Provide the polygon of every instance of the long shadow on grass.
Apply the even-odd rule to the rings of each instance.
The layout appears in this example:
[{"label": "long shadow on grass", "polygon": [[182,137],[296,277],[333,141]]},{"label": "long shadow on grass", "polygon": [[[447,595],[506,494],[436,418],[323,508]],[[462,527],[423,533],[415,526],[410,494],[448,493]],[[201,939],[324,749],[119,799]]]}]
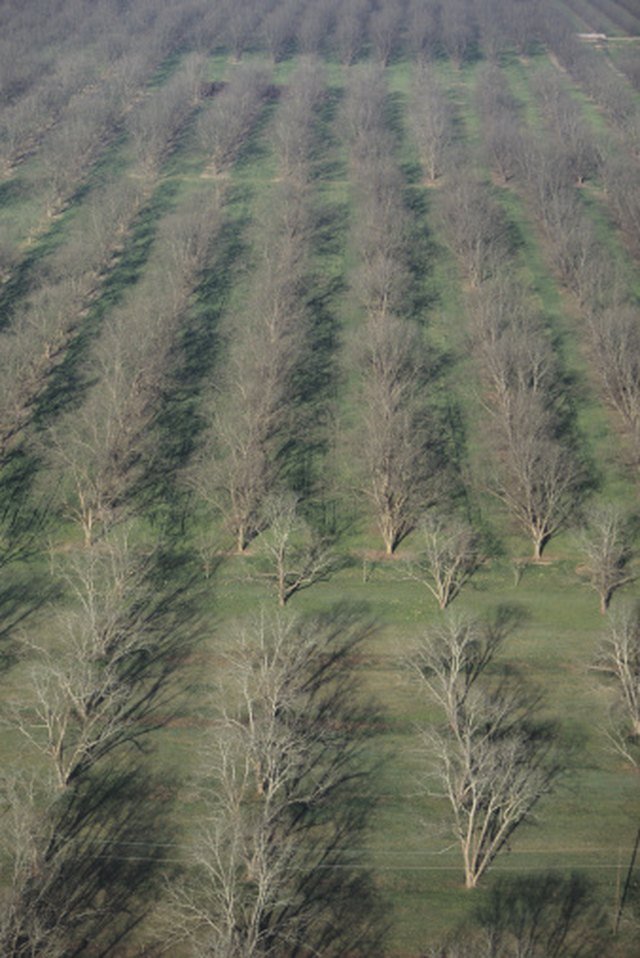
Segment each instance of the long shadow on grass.
[{"label": "long shadow on grass", "polygon": [[39,612],[50,602],[58,597],[58,591],[47,576],[23,565],[13,566],[0,570],[0,674],[10,669],[18,660],[20,653],[20,647],[15,637],[16,631],[22,628],[30,618]]},{"label": "long shadow on grass", "polygon": [[89,347],[98,334],[103,317],[120,302],[129,290],[139,279],[147,262],[156,233],[159,220],[171,207],[178,185],[176,181],[165,181],[155,192],[150,201],[140,213],[123,251],[105,281],[100,295],[83,321],[78,333],[68,346],[64,359],[54,370],[46,388],[38,400],[33,421],[42,428],[54,417],[80,403],[89,384],[83,369]]},{"label": "long shadow on grass", "polygon": [[0,207],[10,207],[24,197],[26,190],[24,183],[17,175],[0,184]]},{"label": "long shadow on grass", "polygon": [[65,944],[57,953],[70,957],[114,955],[126,946],[160,894],[161,873],[171,874],[163,860],[177,857],[171,850],[177,835],[171,800],[176,788],[169,775],[154,773],[135,762],[115,764],[91,775],[48,805],[29,809],[30,813],[45,816],[37,832],[29,836],[33,846],[30,862],[17,873],[11,909],[2,929],[0,944],[4,955],[42,954],[42,942]]},{"label": "long shadow on grass", "polygon": [[57,594],[52,582],[40,571],[28,565],[29,561],[42,552],[42,539],[48,523],[49,502],[41,496],[37,499],[31,490],[37,467],[36,462],[21,450],[17,450],[0,464],[0,671],[9,668],[15,661],[17,649],[13,636],[15,631]]},{"label": "long shadow on grass", "polygon": [[216,243],[218,254],[211,268],[204,273],[182,335],[181,356],[169,387],[163,397],[155,425],[157,437],[153,459],[148,463],[141,479],[131,493],[152,516],[178,533],[183,529],[188,502],[176,481],[177,474],[185,466],[197,445],[205,423],[199,408],[203,390],[215,368],[220,346],[219,325],[235,280],[235,266],[241,259],[246,247],[243,234],[248,221],[247,216],[231,219],[223,226]]},{"label": "long shadow on grass", "polygon": [[543,872],[527,875],[498,877],[494,882],[485,901],[474,910],[474,919],[492,945],[492,954],[512,953],[544,956],[548,958],[562,958],[569,955],[581,958],[596,958],[608,952],[609,933],[605,913],[593,882],[582,873]]},{"label": "long shadow on grass", "polygon": [[434,287],[431,281],[432,265],[437,257],[437,249],[427,225],[428,209],[428,197],[424,189],[409,186],[405,189],[404,202],[412,220],[412,226],[408,244],[408,266],[412,279],[407,316],[418,322],[424,323],[426,314],[435,308],[440,298],[439,292]]},{"label": "long shadow on grass", "polygon": [[67,215],[64,213],[54,219],[48,229],[31,247],[29,252],[15,266],[10,277],[3,287],[0,293],[0,329],[6,328],[9,324],[14,311],[19,301],[30,289],[32,273],[43,259],[54,252],[64,238]]}]

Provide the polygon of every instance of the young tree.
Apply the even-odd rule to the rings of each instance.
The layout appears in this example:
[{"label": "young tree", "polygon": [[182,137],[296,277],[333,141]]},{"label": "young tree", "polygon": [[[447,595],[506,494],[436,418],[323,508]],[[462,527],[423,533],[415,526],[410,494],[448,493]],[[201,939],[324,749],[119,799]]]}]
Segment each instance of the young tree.
[{"label": "young tree", "polygon": [[601,614],[606,613],[614,592],[635,578],[629,567],[632,555],[629,523],[619,509],[608,503],[591,509],[587,518],[587,524],[580,538],[581,551],[584,557],[585,570],[589,578],[589,584],[599,596]]},{"label": "young tree", "polygon": [[428,513],[420,524],[419,530],[421,541],[416,557],[407,562],[407,573],[409,577],[423,583],[437,601],[440,610],[444,610],[456,597],[482,561],[478,538],[468,523],[456,517],[442,513]]},{"label": "young tree", "polygon": [[332,552],[330,544],[317,534],[299,514],[297,499],[293,494],[281,494],[267,500],[263,508],[265,529],[260,539],[260,551],[266,558],[270,568],[265,574],[274,582],[279,607],[283,608],[292,595],[326,578],[336,565],[336,559]]}]

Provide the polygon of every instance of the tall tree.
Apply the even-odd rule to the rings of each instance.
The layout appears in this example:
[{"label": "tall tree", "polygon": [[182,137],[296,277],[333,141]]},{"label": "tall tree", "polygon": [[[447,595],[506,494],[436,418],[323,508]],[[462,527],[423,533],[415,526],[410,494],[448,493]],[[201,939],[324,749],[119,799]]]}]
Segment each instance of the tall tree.
[{"label": "tall tree", "polygon": [[430,726],[421,730],[421,747],[428,773],[425,778],[425,790],[448,801],[453,819],[453,830],[462,852],[466,888],[475,888],[517,829],[528,820],[543,797],[548,794],[562,769],[554,745],[554,731],[538,719],[538,699],[520,682],[489,676],[489,667],[502,640],[513,623],[510,615],[499,615],[493,628],[478,639],[478,629],[451,619],[446,627],[427,633],[412,660],[413,672],[425,697],[445,710],[447,725],[442,727]]},{"label": "tall tree", "polygon": [[376,901],[365,869],[357,875],[342,858],[343,850],[358,843],[365,822],[371,781],[363,748],[366,723],[372,722],[372,713],[358,704],[355,682],[348,663],[369,631],[361,617],[343,606],[311,619],[264,617],[234,638],[224,665],[223,690],[218,694],[219,715],[210,749],[203,755],[200,789],[201,826],[185,881],[174,883],[170,926],[173,939],[184,942],[191,956],[293,956],[304,953],[370,955],[380,949],[378,918],[372,910]]}]

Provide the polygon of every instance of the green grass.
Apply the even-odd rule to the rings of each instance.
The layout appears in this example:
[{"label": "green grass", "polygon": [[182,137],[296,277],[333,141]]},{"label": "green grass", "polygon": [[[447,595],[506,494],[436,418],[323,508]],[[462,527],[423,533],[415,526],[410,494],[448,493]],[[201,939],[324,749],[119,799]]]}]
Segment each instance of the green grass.
[{"label": "green grass", "polygon": [[[636,825],[637,777],[604,747],[608,695],[588,668],[603,627],[596,596],[575,572],[581,557],[570,529],[549,544],[547,564],[527,565],[517,586],[509,557],[529,555],[531,545],[514,530],[500,505],[480,490],[472,490],[478,512],[504,550],[481,567],[454,604],[454,612],[486,617],[500,604],[517,604],[525,612],[522,626],[507,641],[501,656],[543,693],[546,713],[559,722],[567,743],[578,745],[563,786],[540,804],[536,823],[517,831],[510,850],[497,860],[493,874],[577,867],[595,877],[607,903],[614,900],[620,860],[627,860]],[[371,558],[363,565],[363,553],[376,553],[381,545],[373,522],[361,508],[354,528],[338,545],[353,554],[352,566],[290,599],[291,612],[322,611],[343,600],[366,604],[378,626],[358,667],[364,694],[376,697],[383,712],[383,730],[368,746],[383,761],[377,782],[379,801],[365,846],[349,852],[373,866],[376,883],[391,905],[390,956],[416,955],[467,916],[486,891],[466,892],[462,887],[461,858],[450,831],[450,816],[444,801],[423,795],[419,785],[422,762],[415,749],[415,725],[434,718],[401,668],[401,659],[422,632],[441,618],[435,602],[425,588],[403,577],[401,561]],[[186,783],[213,714],[206,693],[220,673],[220,652],[238,624],[260,609],[276,607],[272,589],[255,577],[255,556],[226,558],[216,576],[204,583],[206,636],[193,658],[191,699],[182,705],[179,718],[158,736],[157,767],[176,767]],[[410,186],[425,201],[416,214],[416,226],[430,232],[429,258],[425,262],[426,283],[434,298],[425,318],[429,340],[454,360],[440,388],[443,396],[461,415],[466,433],[466,457],[474,470],[483,456],[477,375],[468,353],[465,295],[456,266],[443,244],[437,224],[438,191],[447,189],[446,176],[438,189]],[[228,180],[227,226],[238,244],[218,268],[230,271],[224,282],[214,275],[208,294],[216,303],[199,302],[187,321],[216,327],[225,311],[231,313],[242,303],[250,279],[243,270],[250,257],[244,232],[259,205],[266,201],[278,171],[267,140],[271,108]],[[103,297],[94,307],[101,322],[144,270],[158,218],[191,191],[206,162],[187,137],[164,171],[155,200],[143,214]],[[495,191],[523,240],[517,268],[529,277],[551,326],[560,338],[563,365],[582,382],[586,376],[586,363],[568,307],[547,265],[536,229],[518,197],[510,191]],[[335,108],[344,84],[344,68],[330,62],[328,69],[334,104],[324,121],[323,143],[314,162],[329,173],[311,183],[317,200],[341,215],[353,213],[346,152],[336,133]],[[620,449],[606,412],[588,390],[578,405],[578,423],[588,449],[603,476],[603,488],[611,495],[630,502],[636,491],[620,470]],[[314,250],[313,265],[321,286],[347,277],[355,262],[341,217],[340,236]],[[458,71],[441,61],[436,67],[459,104],[471,149],[477,150],[480,132],[471,101],[475,67]],[[346,293],[331,297],[329,307],[342,332],[356,327],[361,318]],[[389,69],[390,89],[403,110],[410,84],[410,66],[402,61]],[[187,786],[180,816],[187,832],[199,810]],[[406,131],[398,145],[398,160],[410,168],[416,156]],[[515,61],[507,68],[519,95],[526,93],[526,73]],[[229,58],[218,56],[211,63],[211,78],[228,76]],[[4,736],[0,756],[9,761],[17,752],[15,739]],[[287,82],[294,64],[288,60],[276,68],[277,82]],[[202,518],[200,532],[209,532],[215,543],[224,539],[219,529]],[[614,609],[635,595],[630,585],[613,598]],[[190,400],[195,411],[205,385],[195,382]],[[399,550],[400,560],[417,546],[410,536]],[[8,678],[16,690],[24,676],[19,667]],[[71,541],[68,529],[58,528],[60,548]],[[211,353],[209,373],[215,383],[216,357]],[[342,386],[338,398],[350,410]]]}]

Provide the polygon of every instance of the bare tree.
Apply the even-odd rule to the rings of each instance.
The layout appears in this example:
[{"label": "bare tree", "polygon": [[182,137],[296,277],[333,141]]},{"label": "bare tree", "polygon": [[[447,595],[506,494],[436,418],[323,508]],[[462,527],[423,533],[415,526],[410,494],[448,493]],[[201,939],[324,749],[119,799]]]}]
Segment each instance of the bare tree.
[{"label": "bare tree", "polygon": [[297,0],[282,0],[266,13],[261,24],[261,32],[268,50],[274,63],[276,63],[285,57],[292,45],[296,30],[300,12]]},{"label": "bare tree", "polygon": [[634,765],[640,766],[640,607],[634,605],[611,617],[606,634],[601,643],[592,668],[602,674],[613,685],[613,700],[608,737],[615,749]]},{"label": "bare tree", "polygon": [[326,48],[333,33],[333,28],[335,20],[335,5],[334,0],[316,0],[316,2],[307,4],[302,13],[298,34],[298,45],[303,53],[321,54]]},{"label": "bare tree", "polygon": [[[88,942],[105,953],[124,942],[148,910],[144,899],[152,888],[161,812],[148,798],[159,785],[143,768],[142,756],[151,744],[151,732],[166,723],[183,688],[177,674],[192,646],[194,626],[188,583],[173,562],[171,583],[167,583],[167,552],[142,546],[137,529],[135,547],[123,530],[78,556],[60,560],[68,605],[49,617],[46,641],[29,630],[22,649],[28,656],[21,690],[14,689],[2,716],[31,746],[21,753],[21,773],[7,767],[2,783],[3,843],[10,859],[11,883],[0,905],[0,948],[9,958],[45,958],[84,951]],[[137,864],[120,850],[135,841],[140,854]],[[26,767],[31,757],[38,773],[37,787],[32,787]]]},{"label": "bare tree", "polygon": [[235,61],[239,61],[246,49],[252,34],[259,24],[260,13],[253,3],[234,0],[225,0],[223,7],[223,17],[225,45],[229,48]]},{"label": "bare tree", "polygon": [[509,416],[500,424],[502,445],[498,452],[500,464],[492,483],[492,490],[506,505],[515,521],[532,538],[534,559],[539,560],[546,544],[567,522],[578,506],[587,481],[585,469],[567,436],[557,436],[553,413],[546,410],[539,398],[525,392],[515,397],[511,405]]},{"label": "bare tree", "polygon": [[159,558],[154,550],[142,551],[131,544],[129,531],[122,528],[68,561],[62,578],[73,604],[54,615],[50,622],[52,641],[44,648],[36,640],[26,639],[26,648],[36,660],[29,668],[29,694],[11,705],[4,716],[49,763],[59,789],[65,789],[116,749],[137,745],[168,717],[162,711],[176,691],[167,692],[167,682],[178,666],[176,639],[171,633],[166,596],[152,579]]},{"label": "bare tree", "polygon": [[473,7],[467,0],[450,0],[441,7],[441,41],[447,54],[458,68],[469,58],[476,40],[477,26],[475,22]]},{"label": "bare tree", "polygon": [[304,181],[308,176],[308,170],[314,143],[314,114],[322,100],[326,81],[321,64],[310,58],[303,59],[292,75],[285,95],[276,115],[271,134],[276,151],[281,172],[285,176]]},{"label": "bare tree", "polygon": [[282,608],[294,594],[326,578],[336,566],[336,558],[332,552],[330,543],[317,534],[299,514],[296,495],[283,493],[272,497],[266,501],[263,507],[263,520],[266,528],[260,539],[260,552],[265,556],[270,567],[266,574],[275,586],[278,604]]},{"label": "bare tree", "polygon": [[415,557],[407,562],[407,576],[424,584],[437,601],[440,609],[444,610],[456,597],[482,561],[478,538],[469,524],[459,518],[441,513],[428,513],[420,524],[419,530],[421,542]]},{"label": "bare tree", "polygon": [[488,668],[517,621],[516,611],[505,606],[499,609],[494,619],[483,621],[449,613],[423,636],[407,660],[406,665],[433,702],[444,711],[448,724],[454,733],[458,734],[460,717],[464,710],[467,697],[473,686]]},{"label": "bare tree", "polygon": [[521,150],[521,125],[520,106],[508,89],[504,72],[496,64],[491,64],[481,71],[475,94],[475,101],[482,120],[482,132],[485,151],[492,168],[506,184],[516,174]]},{"label": "bare tree", "polygon": [[160,166],[176,145],[178,139],[185,126],[186,122],[197,106],[197,97],[194,89],[193,66],[192,62],[186,61],[162,87],[149,93],[146,97],[142,98],[127,115],[126,126],[132,143],[135,157],[144,176],[152,176],[156,174]]},{"label": "bare tree", "polygon": [[448,153],[453,141],[453,107],[440,85],[432,68],[423,64],[418,67],[413,77],[409,117],[413,136],[417,145],[423,166],[429,180],[433,183],[444,172]]},{"label": "bare tree", "polygon": [[615,591],[634,579],[634,575],[629,567],[632,556],[629,521],[618,508],[610,504],[602,504],[591,509],[587,517],[587,525],[580,537],[581,550],[584,557],[585,570],[589,578],[589,583],[599,596],[601,613],[605,614]]},{"label": "bare tree", "polygon": [[225,171],[236,159],[259,116],[263,105],[265,93],[270,79],[270,73],[261,66],[251,65],[242,65],[235,69],[227,85],[213,100],[210,106],[201,112],[197,125],[197,135],[201,147],[210,157],[213,171],[218,174]]},{"label": "bare tree", "polygon": [[[308,620],[265,616],[235,638],[226,657],[214,741],[202,759],[200,797],[203,814],[190,870],[184,882],[171,882],[170,948],[181,939],[192,956],[215,954],[225,958],[292,956],[305,952],[334,956],[348,952],[358,956],[374,953],[381,943],[371,939],[372,914],[365,914],[374,902],[364,874],[358,879],[340,857],[346,842],[352,848],[363,826],[362,816],[348,800],[358,790],[364,810],[367,797],[367,770],[361,755],[362,738],[354,722],[363,712],[357,704],[348,662],[369,629],[345,608]],[[348,910],[342,898],[350,886]]]},{"label": "bare tree", "polygon": [[429,770],[425,783],[425,791],[445,797],[451,807],[455,835],[462,851],[466,888],[474,888],[520,826],[529,819],[540,801],[551,789],[562,768],[554,753],[552,730],[536,720],[537,699],[520,684],[488,680],[486,673],[498,644],[468,640],[465,629],[454,626],[438,632],[434,638],[426,636],[414,660],[414,670],[428,699],[444,707],[448,720],[446,728],[431,727],[421,730],[421,745]]},{"label": "bare tree", "polygon": [[407,18],[406,41],[408,48],[420,61],[430,59],[436,55],[440,36],[440,23],[441,5],[437,3],[426,3],[422,0],[410,0]]},{"label": "bare tree", "polygon": [[337,10],[334,39],[335,47],[342,63],[350,65],[358,58],[364,42],[367,16],[369,12],[369,6],[366,0],[348,0],[337,5]]},{"label": "bare tree", "polygon": [[357,161],[363,156],[371,155],[373,149],[376,155],[380,155],[380,140],[382,136],[382,150],[388,145],[388,139],[385,135],[385,125],[387,106],[387,87],[384,71],[378,64],[360,64],[350,71],[346,93],[341,113],[341,126],[343,134],[349,142],[352,152]]},{"label": "bare tree", "polygon": [[479,359],[486,390],[487,405],[502,417],[510,417],[512,404],[525,394],[535,397],[551,408],[559,399],[561,376],[544,319],[536,312],[525,287],[513,278],[509,271],[502,270],[476,290],[471,300],[472,334],[474,350]]},{"label": "bare tree", "polygon": [[612,149],[603,162],[602,173],[607,199],[616,219],[620,226],[637,250],[640,242],[640,202],[638,198],[638,190],[640,182],[640,172],[635,162],[627,157],[618,149]]},{"label": "bare tree", "polygon": [[410,302],[411,279],[409,265],[410,233],[408,217],[402,202],[402,180],[398,169],[391,156],[383,156],[368,163],[356,190],[357,220],[354,225],[352,242],[360,261],[354,272],[352,285],[359,304],[369,312],[383,316],[389,313],[402,314]]},{"label": "bare tree", "polygon": [[640,455],[640,333],[637,310],[630,305],[618,304],[597,313],[591,319],[590,328],[593,358],[603,386],[605,398],[621,417],[630,434],[634,455]]},{"label": "bare tree", "polygon": [[440,216],[449,244],[459,260],[468,280],[473,287],[477,287],[491,276],[508,258],[511,252],[512,242],[508,224],[501,208],[491,197],[486,186],[464,171],[459,171],[442,198]]},{"label": "bare tree", "polygon": [[387,0],[372,12],[369,23],[369,34],[372,46],[378,61],[384,65],[389,63],[398,49],[404,12],[402,0]]},{"label": "bare tree", "polygon": [[361,463],[361,488],[371,503],[387,554],[391,555],[400,543],[413,529],[427,506],[437,500],[440,489],[441,442],[437,432],[437,424],[430,413],[426,394],[429,372],[428,361],[418,335],[407,322],[394,317],[377,314],[369,316],[360,359],[362,373],[360,422],[356,439]]}]

